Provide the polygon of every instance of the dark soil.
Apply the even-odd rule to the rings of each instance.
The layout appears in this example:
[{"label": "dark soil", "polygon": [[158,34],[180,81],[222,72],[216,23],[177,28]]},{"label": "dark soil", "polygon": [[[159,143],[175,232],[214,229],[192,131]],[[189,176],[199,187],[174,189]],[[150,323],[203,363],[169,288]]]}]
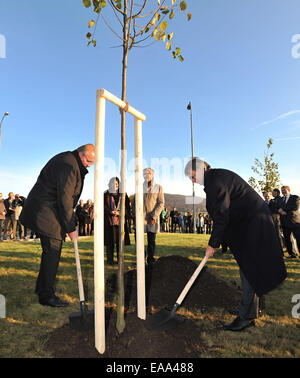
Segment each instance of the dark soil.
[{"label": "dark soil", "polygon": [[[126,313],[125,317],[126,325],[125,331],[119,336],[116,330],[116,311],[111,307],[106,307],[106,352],[101,356],[94,347],[94,328],[87,331],[78,331],[73,329],[67,324],[60,328],[53,331],[47,343],[46,347],[54,357],[67,357],[71,358],[78,357],[133,358],[178,358],[189,358],[198,357],[204,349],[201,343],[201,333],[204,331],[202,321],[186,317],[184,322],[173,328],[163,331],[154,330],[150,327],[148,319],[158,310],[166,306],[171,309],[197,266],[192,260],[178,256],[160,257],[155,263],[146,267],[146,285],[147,317],[146,321],[139,319],[136,314],[136,270],[128,271],[125,275],[125,284],[126,292],[125,299]],[[235,288],[228,285],[224,280],[212,273],[206,266],[200,274],[184,300],[181,307],[189,311],[188,313],[200,312],[206,314],[217,308],[222,309],[237,308],[240,298],[240,292]],[[107,279],[106,286],[106,301],[111,300],[116,290],[116,273]]]}]

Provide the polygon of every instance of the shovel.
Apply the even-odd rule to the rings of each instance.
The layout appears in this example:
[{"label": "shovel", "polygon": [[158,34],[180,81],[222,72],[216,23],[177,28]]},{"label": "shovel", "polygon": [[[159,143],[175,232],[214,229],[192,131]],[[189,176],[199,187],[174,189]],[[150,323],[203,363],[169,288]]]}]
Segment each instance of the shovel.
[{"label": "shovel", "polygon": [[80,312],[74,312],[69,315],[69,321],[70,327],[79,330],[86,330],[94,326],[94,310],[88,310],[87,306],[85,303],[84,291],[83,286],[83,282],[82,278],[80,260],[79,256],[77,238],[74,242],[74,247],[76,263],[78,283],[79,288],[80,306]]},{"label": "shovel", "polygon": [[183,318],[176,314],[177,309],[181,304],[187,293],[191,287],[201,271],[207,261],[207,257],[205,256],[189,280],[178,298],[171,311],[166,308],[160,310],[152,316],[149,320],[149,324],[152,329],[161,330],[166,330],[174,327],[184,322],[184,318]]}]

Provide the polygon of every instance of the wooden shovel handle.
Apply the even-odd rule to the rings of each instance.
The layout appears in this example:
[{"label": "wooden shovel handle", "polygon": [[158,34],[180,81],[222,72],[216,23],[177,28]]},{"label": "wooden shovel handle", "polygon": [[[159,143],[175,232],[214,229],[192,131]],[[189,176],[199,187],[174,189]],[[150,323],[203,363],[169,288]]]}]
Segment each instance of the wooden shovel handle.
[{"label": "wooden shovel handle", "polygon": [[74,245],[75,256],[77,273],[78,283],[79,288],[79,292],[80,302],[84,302],[85,301],[84,294],[83,283],[81,269],[80,259],[78,249],[78,241],[76,238],[73,243]]},{"label": "wooden shovel handle", "polygon": [[208,258],[205,256],[189,280],[181,293],[176,302],[180,306],[187,293],[196,279],[207,261]]}]

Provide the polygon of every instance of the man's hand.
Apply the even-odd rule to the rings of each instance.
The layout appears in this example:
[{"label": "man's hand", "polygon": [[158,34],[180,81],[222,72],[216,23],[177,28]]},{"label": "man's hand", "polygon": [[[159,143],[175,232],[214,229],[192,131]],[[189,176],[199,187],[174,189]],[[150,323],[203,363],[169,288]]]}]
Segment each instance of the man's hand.
[{"label": "man's hand", "polygon": [[75,231],[68,233],[68,235],[72,242],[74,243],[74,241],[78,239],[78,230],[76,229]]},{"label": "man's hand", "polygon": [[216,250],[216,249],[212,247],[209,245],[208,245],[206,249],[206,257],[209,258],[213,256]]},{"label": "man's hand", "polygon": [[287,213],[281,208],[278,210],[279,214],[283,215],[287,215]]}]

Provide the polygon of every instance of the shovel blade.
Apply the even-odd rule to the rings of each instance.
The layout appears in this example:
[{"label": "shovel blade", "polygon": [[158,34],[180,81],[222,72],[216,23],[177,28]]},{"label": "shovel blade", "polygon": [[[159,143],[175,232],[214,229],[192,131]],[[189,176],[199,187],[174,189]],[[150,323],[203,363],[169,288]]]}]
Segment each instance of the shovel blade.
[{"label": "shovel blade", "polygon": [[83,312],[75,312],[70,314],[69,317],[69,324],[71,328],[84,331],[94,328],[94,311],[92,310],[86,310]]},{"label": "shovel blade", "polygon": [[149,318],[149,325],[152,329],[157,330],[167,330],[171,328],[173,328],[184,322],[184,318],[174,313],[174,311],[171,311],[166,308],[164,308],[159,311]]}]

